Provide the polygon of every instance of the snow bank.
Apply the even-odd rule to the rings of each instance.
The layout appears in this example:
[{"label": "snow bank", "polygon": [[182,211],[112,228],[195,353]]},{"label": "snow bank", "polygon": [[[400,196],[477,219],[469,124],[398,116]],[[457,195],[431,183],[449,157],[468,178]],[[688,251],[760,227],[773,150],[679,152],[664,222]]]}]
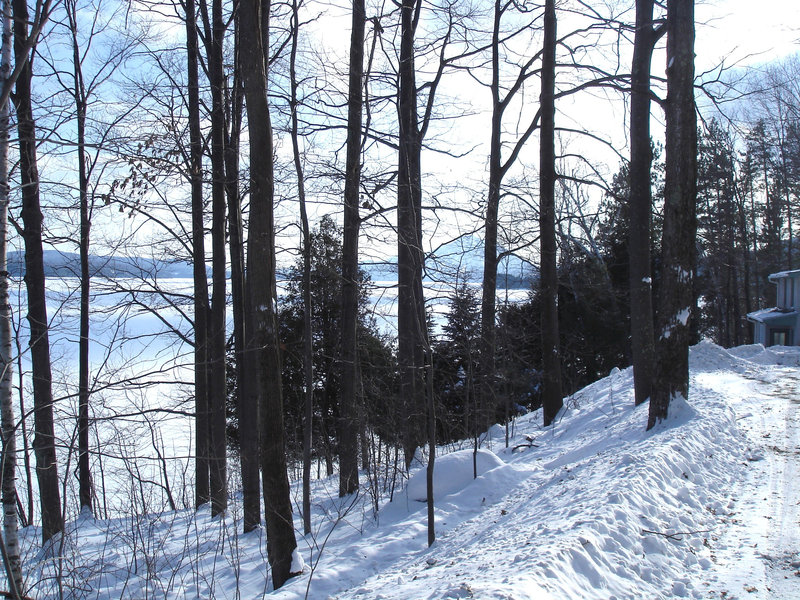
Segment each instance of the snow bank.
[{"label": "snow bank", "polygon": [[487,475],[437,505],[440,541],[417,561],[410,558],[377,573],[339,598],[414,598],[435,599],[457,597],[455,591],[468,589],[473,598],[570,598],[579,599],[704,597],[701,584],[714,565],[715,542],[732,508],[732,492],[744,469],[746,445],[726,394],[741,394],[750,382],[741,375],[762,367],[708,343],[692,349],[691,369],[705,377],[693,377],[689,401],[675,399],[668,421],[646,433],[647,406],[633,407],[632,370],[617,371],[569,398],[554,428],[543,430],[539,412],[518,419],[512,447],[534,436],[537,448],[502,449],[497,452],[516,476],[499,484]]},{"label": "snow bank", "polygon": [[[493,452],[481,449],[474,455],[473,450],[469,449],[453,452],[437,458],[434,462],[434,498],[438,499],[461,490],[473,482],[476,468],[478,475],[482,475],[488,471],[505,464]],[[410,478],[406,489],[408,498],[416,501],[425,502],[427,497],[426,470],[420,469]],[[475,456],[475,463],[473,463],[473,456]]]}]

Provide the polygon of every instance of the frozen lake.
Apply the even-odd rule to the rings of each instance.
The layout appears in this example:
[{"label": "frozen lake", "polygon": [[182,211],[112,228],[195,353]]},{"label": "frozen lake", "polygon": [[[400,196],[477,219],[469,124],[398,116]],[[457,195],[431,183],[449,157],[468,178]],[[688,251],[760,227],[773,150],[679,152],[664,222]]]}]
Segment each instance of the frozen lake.
[{"label": "frozen lake", "polygon": [[[94,423],[90,445],[102,450],[93,454],[94,485],[103,511],[115,515],[130,509],[130,496],[134,490],[143,510],[161,509],[170,494],[179,507],[193,504],[193,414],[192,279],[170,278],[155,282],[132,278],[110,279],[97,278],[92,281],[90,351],[92,393],[89,410]],[[52,350],[56,424],[60,454],[60,469],[74,468],[78,384],[79,286],[78,278],[50,278],[47,283],[48,316],[51,322],[50,339]],[[18,281],[11,297],[20,355],[15,366],[16,389],[28,410],[32,407],[24,286]],[[396,333],[397,288],[395,281],[374,281],[369,296],[379,328],[388,333]],[[452,285],[425,282],[425,295],[438,325],[443,322]],[[528,296],[526,290],[508,290],[508,301],[517,302]],[[75,477],[68,477],[65,488],[69,497],[77,494]],[[66,504],[69,509],[78,504],[71,497]],[[507,293],[501,289],[497,299],[504,301]],[[25,423],[30,433],[32,418]],[[234,467],[230,476],[237,477]]]}]

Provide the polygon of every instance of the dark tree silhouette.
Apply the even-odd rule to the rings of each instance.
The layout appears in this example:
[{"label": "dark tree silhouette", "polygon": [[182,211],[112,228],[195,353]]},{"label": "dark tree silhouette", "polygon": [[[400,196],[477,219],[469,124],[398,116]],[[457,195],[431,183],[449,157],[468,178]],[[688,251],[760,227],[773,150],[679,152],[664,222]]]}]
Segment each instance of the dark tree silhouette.
[{"label": "dark tree silhouette", "polygon": [[697,145],[696,113],[694,95],[694,0],[669,0],[667,4],[667,77],[668,93],[666,103],[666,168],[661,280],[659,294],[655,376],[649,410],[648,430],[666,418],[671,400],[677,397],[688,399],[689,385],[688,351],[690,340],[690,319],[694,302],[693,285],[696,257],[696,179]]}]

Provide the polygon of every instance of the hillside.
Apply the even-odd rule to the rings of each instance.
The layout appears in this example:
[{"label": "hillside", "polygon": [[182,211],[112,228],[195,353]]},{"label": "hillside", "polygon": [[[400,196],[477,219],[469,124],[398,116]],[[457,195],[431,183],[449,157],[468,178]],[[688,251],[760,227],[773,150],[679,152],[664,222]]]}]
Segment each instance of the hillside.
[{"label": "hillside", "polygon": [[[444,282],[451,283],[457,280],[473,283],[481,283],[483,278],[484,249],[483,240],[476,236],[466,235],[441,245],[425,256],[424,279],[429,282]],[[513,254],[507,253],[501,246],[498,250],[502,256],[499,262],[497,272],[497,286],[502,289],[529,289],[538,276],[538,270],[530,264]],[[363,262],[360,266],[369,274],[373,281],[397,281],[397,257],[392,257],[385,261]]]},{"label": "hillside", "polygon": [[304,574],[274,593],[266,576],[266,546],[263,533],[238,535],[240,512],[234,507],[226,520],[210,520],[208,508],[137,516],[133,514],[106,521],[85,518],[71,523],[60,561],[47,561],[36,547],[37,531],[26,529],[25,571],[34,597],[45,598],[54,591],[51,575],[56,563],[65,569],[64,586],[82,598],[178,598],[383,599],[502,599],[717,598],[800,598],[798,516],[798,388],[800,384],[800,349],[748,346],[727,351],[706,342],[691,350],[692,387],[689,402],[675,402],[670,420],[646,433],[647,406],[633,408],[630,369],[613,373],[569,398],[554,428],[543,430],[539,411],[520,417],[514,424],[510,448],[505,448],[503,427],[495,426],[480,455],[481,475],[473,481],[469,442],[462,453],[441,449],[437,472],[436,544],[426,547],[425,505],[419,501],[418,474],[389,502],[384,499],[376,516],[368,493],[338,500],[336,479],[318,481],[314,491],[314,536],[299,538],[299,551],[306,564]]},{"label": "hillside", "polygon": [[[483,241],[472,236],[466,236],[441,246],[426,257],[425,280],[450,283],[459,280],[475,283],[482,282],[483,266]],[[192,263],[182,260],[160,260],[146,257],[104,256],[91,254],[89,260],[91,277],[116,278],[150,278],[169,279],[176,278],[189,279],[193,277]],[[502,257],[498,266],[498,287],[512,289],[528,289],[537,276],[534,267],[512,254]],[[78,277],[80,273],[80,256],[76,253],[57,250],[44,250],[45,276],[53,278],[64,277]],[[383,261],[363,262],[361,266],[370,276],[373,281],[390,282],[397,280],[397,260],[395,256]],[[25,271],[25,251],[10,251],[8,255],[8,270],[12,277],[21,278]],[[288,279],[288,274],[285,269],[279,269],[278,281]],[[207,275],[211,277],[211,269],[207,266]]]},{"label": "hillside", "polygon": [[[192,263],[180,260],[166,261],[151,258],[89,255],[89,269],[92,277],[118,278],[192,278]],[[46,249],[43,254],[45,277],[80,277],[80,254]],[[11,277],[23,277],[25,270],[25,253],[21,251],[8,252],[8,269]]]}]

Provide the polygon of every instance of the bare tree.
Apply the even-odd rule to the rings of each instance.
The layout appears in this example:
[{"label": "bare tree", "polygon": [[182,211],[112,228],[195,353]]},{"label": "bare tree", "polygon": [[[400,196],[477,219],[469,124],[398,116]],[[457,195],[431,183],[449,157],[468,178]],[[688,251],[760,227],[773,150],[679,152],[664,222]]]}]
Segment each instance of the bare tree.
[{"label": "bare tree", "polygon": [[81,55],[78,38],[77,3],[73,0],[67,0],[65,4],[72,41],[74,95],[76,114],[79,188],[80,228],[79,244],[80,254],[80,322],[79,345],[79,400],[78,423],[78,453],[79,503],[82,510],[92,511],[92,489],[89,450],[89,336],[90,331],[89,314],[90,289],[91,275],[89,271],[90,230],[91,224],[89,190],[89,169],[86,152],[86,127],[88,96],[83,74]]},{"label": "bare tree", "polygon": [[12,75],[12,27],[11,0],[4,0],[2,4],[2,38],[0,51],[0,346],[0,420],[2,427],[2,445],[0,477],[2,478],[3,528],[3,558],[12,599],[19,598],[23,586],[18,531],[16,479],[16,423],[12,401],[13,381],[12,320],[10,301],[7,263],[9,188],[9,173],[8,162],[10,115],[9,104],[9,92],[13,84]]},{"label": "bare tree", "polygon": [[292,0],[290,62],[290,103],[291,119],[290,130],[295,171],[297,178],[302,235],[303,279],[303,362],[304,384],[303,437],[303,479],[302,502],[304,535],[311,533],[311,496],[310,492],[313,420],[314,378],[313,357],[313,332],[311,288],[311,273],[312,243],[307,208],[303,166],[299,142],[299,121],[298,112],[300,103],[298,98],[297,57],[300,35],[300,16],[301,0]]},{"label": "bare tree", "polygon": [[504,161],[503,154],[506,111],[524,89],[527,82],[536,75],[535,65],[541,54],[535,53],[519,65],[509,87],[503,90],[503,43],[532,28],[532,23],[525,23],[523,27],[509,34],[504,34],[503,19],[516,8],[516,3],[494,0],[491,47],[491,80],[489,87],[492,99],[492,107],[489,152],[489,177],[484,225],[484,253],[481,307],[480,370],[479,418],[476,419],[476,441],[479,430],[488,426],[495,402],[495,370],[497,269],[498,261],[498,234],[500,202],[505,178],[517,160],[524,145],[539,126],[541,111],[536,111],[526,124],[522,133],[511,144],[511,149]]},{"label": "bare tree", "polygon": [[228,91],[228,130],[225,145],[226,171],[226,192],[228,204],[228,227],[231,273],[231,297],[233,313],[233,338],[235,355],[236,391],[236,400],[239,413],[239,436],[240,448],[254,449],[239,454],[242,481],[243,529],[245,533],[253,530],[261,523],[259,462],[257,453],[258,443],[258,406],[250,389],[253,379],[245,375],[251,357],[246,352],[245,261],[242,204],[239,182],[240,139],[242,126],[244,93],[239,62],[241,20],[238,11],[235,17],[234,56],[234,69],[232,82]]},{"label": "bare tree", "polygon": [[227,24],[223,17],[222,0],[211,0],[210,17],[207,0],[200,0],[199,5],[203,26],[208,76],[212,99],[211,114],[211,163],[212,179],[211,183],[212,209],[211,241],[212,245],[212,294],[208,325],[209,329],[208,360],[210,368],[209,380],[210,480],[210,492],[213,516],[227,510],[227,475],[225,425],[225,375],[226,313],[227,305],[226,282],[226,251],[225,146],[226,128],[224,106],[224,90],[225,84],[223,46]]},{"label": "bare tree", "polygon": [[445,16],[443,30],[436,43],[428,46],[434,49],[437,55],[429,81],[417,85],[415,42],[423,4],[420,0],[404,0],[400,5],[400,48],[397,75],[398,157],[397,184],[398,292],[398,356],[405,423],[402,436],[406,465],[410,465],[417,447],[427,440],[426,418],[431,418],[426,405],[425,363],[429,345],[422,276],[424,265],[422,214],[422,148],[433,117],[439,87],[446,70],[463,58],[463,54],[447,55],[457,17],[455,7],[447,2],[444,7],[434,8]]},{"label": "bare tree", "polygon": [[542,400],[544,426],[552,423],[562,406],[561,369],[557,295],[558,289],[557,250],[555,236],[555,81],[557,28],[555,0],[546,0],[544,12],[544,36],[542,56],[541,86],[540,177],[540,201],[539,206],[540,228],[540,292],[542,300],[541,328],[542,334],[543,376]]},{"label": "bare tree", "polygon": [[292,576],[291,567],[296,546],[286,465],[280,363],[276,317],[277,299],[275,273],[273,142],[267,92],[267,68],[264,52],[264,43],[268,38],[269,0],[246,0],[241,3],[242,43],[241,64],[245,88],[250,148],[251,205],[247,263],[248,335],[247,352],[255,355],[257,390],[261,412],[261,460],[268,543],[268,558],[271,566],[274,588],[279,588]]},{"label": "bare tree", "polygon": [[422,239],[421,135],[418,119],[416,77],[414,55],[414,40],[422,4],[420,0],[403,0],[400,6],[401,14],[400,50],[398,70],[398,99],[397,106],[399,127],[397,224],[398,240],[398,360],[400,364],[402,397],[406,403],[404,437],[405,465],[410,466],[416,448],[422,443],[424,434],[423,417],[425,410],[423,368],[427,333],[425,320],[422,281],[423,256]]},{"label": "bare tree", "polygon": [[650,134],[651,76],[650,71],[654,45],[666,29],[662,26],[655,28],[653,20],[654,0],[636,0],[636,20],[631,78],[630,127],[630,188],[629,211],[629,266],[631,347],[634,376],[635,405],[641,404],[650,397],[654,365],[653,311],[650,237],[652,206],[651,177],[652,152]]},{"label": "bare tree", "polygon": [[694,0],[667,0],[667,79],[668,93],[666,101],[666,169],[662,255],[662,273],[659,295],[656,352],[656,369],[649,411],[648,430],[667,417],[670,401],[678,397],[688,400],[689,384],[688,350],[690,339],[690,320],[694,302],[693,279],[695,270],[697,136],[694,90]]},{"label": "bare tree", "polygon": [[199,70],[199,55],[195,0],[185,0],[184,6],[186,31],[187,65],[187,104],[189,131],[189,144],[188,169],[191,191],[191,215],[193,276],[194,288],[194,386],[195,410],[195,507],[210,501],[209,474],[209,411],[208,388],[208,326],[207,321],[209,309],[206,264],[202,166],[203,142],[200,123]]},{"label": "bare tree", "polygon": [[[16,84],[15,103],[20,151],[20,175],[22,187],[22,234],[25,245],[25,278],[28,296],[28,318],[30,329],[30,343],[33,378],[36,470],[39,488],[42,517],[42,538],[45,543],[63,530],[64,523],[61,511],[61,498],[56,456],[53,411],[52,379],[43,258],[42,233],[43,217],[40,204],[37,159],[37,136],[32,110],[32,59],[34,30],[28,31],[29,15],[26,0],[13,0],[14,32],[16,64],[22,64]],[[42,6],[37,6],[36,16],[41,13]]]},{"label": "bare tree", "polygon": [[364,0],[353,0],[352,25],[350,45],[350,61],[348,83],[348,108],[342,261],[342,338],[341,353],[342,387],[340,406],[340,417],[337,427],[339,443],[340,477],[339,496],[354,493],[359,487],[358,468],[358,433],[359,429],[357,399],[358,382],[357,353],[357,335],[359,300],[358,240],[360,227],[359,204],[361,172],[363,93],[362,84],[364,72],[364,41],[366,16]]}]

